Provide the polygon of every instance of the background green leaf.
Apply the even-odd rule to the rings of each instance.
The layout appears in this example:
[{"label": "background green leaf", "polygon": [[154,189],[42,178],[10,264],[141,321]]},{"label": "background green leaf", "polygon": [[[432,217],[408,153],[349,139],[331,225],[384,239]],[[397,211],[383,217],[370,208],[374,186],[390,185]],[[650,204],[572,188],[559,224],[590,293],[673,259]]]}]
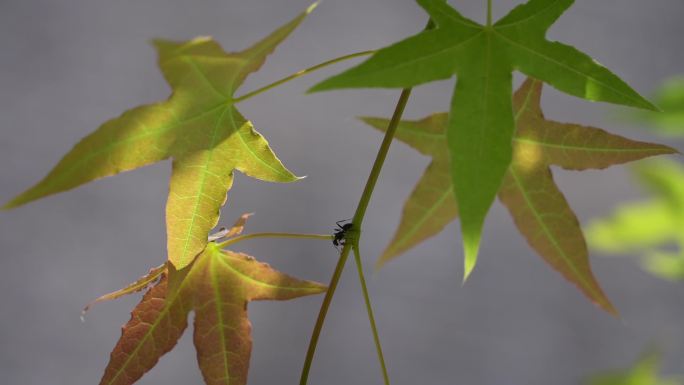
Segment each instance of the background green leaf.
[{"label": "background green leaf", "polygon": [[641,358],[630,368],[622,371],[618,370],[611,372],[602,374],[598,374],[588,379],[584,385],[680,385],[684,384],[684,378],[680,377],[664,377],[660,375],[661,363],[661,355],[657,353],[648,353]]},{"label": "background green leaf", "polygon": [[465,254],[465,278],[470,274],[476,263],[481,235],[487,213],[495,198],[511,161],[514,120],[511,98],[513,69],[543,81],[566,93],[589,100],[606,102],[653,110],[657,109],[618,77],[587,55],[572,47],[545,39],[546,32],[565,11],[573,4],[573,0],[532,0],[518,6],[493,25],[481,25],[465,17],[442,0],[418,0],[419,4],[437,25],[436,29],[425,31],[382,49],[361,64],[314,86],[310,91],[366,87],[391,87],[406,88],[456,75],[457,79],[452,99],[447,133],[455,198],[460,208],[461,228]]},{"label": "background green leaf", "polygon": [[[514,100],[517,129],[513,138],[514,150],[513,161],[508,169],[497,195],[511,214],[518,229],[535,251],[550,265],[581,290],[592,301],[611,313],[616,311],[596,281],[589,264],[587,247],[577,218],[554,181],[549,166],[555,165],[572,170],[600,169],[650,156],[677,152],[667,146],[634,141],[609,133],[597,128],[557,122],[544,118],[541,108],[541,83],[529,78],[515,93]],[[448,147],[444,141],[448,126],[447,113],[438,113],[417,121],[402,121],[394,137],[433,159],[404,206],[400,225],[388,247],[377,262],[381,265],[438,233],[458,215],[457,205],[450,193],[454,185],[445,176],[449,174]],[[388,120],[375,118],[362,118],[365,122],[382,131],[386,130]]]},{"label": "background green leaf", "polygon": [[632,169],[636,179],[650,191],[650,199],[641,202],[622,204],[608,217],[594,219],[585,227],[591,247],[601,252],[615,254],[637,254],[640,258],[643,267],[654,274],[663,278],[673,280],[684,280],[684,168],[679,162],[668,160],[659,160],[640,163]]}]

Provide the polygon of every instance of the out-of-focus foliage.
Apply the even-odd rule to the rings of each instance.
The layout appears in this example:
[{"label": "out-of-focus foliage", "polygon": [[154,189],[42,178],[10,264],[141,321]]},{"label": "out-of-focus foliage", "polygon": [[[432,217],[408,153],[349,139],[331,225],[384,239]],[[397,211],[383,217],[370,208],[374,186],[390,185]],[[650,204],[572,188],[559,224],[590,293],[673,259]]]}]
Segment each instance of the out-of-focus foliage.
[{"label": "out-of-focus foliage", "polygon": [[610,217],[595,220],[586,227],[586,234],[591,247],[610,254],[637,253],[645,269],[661,277],[672,280],[684,280],[684,167],[678,162],[662,159],[642,163],[633,168],[636,179],[651,192],[651,198],[644,201],[620,205]]},{"label": "out-of-focus foliage", "polygon": [[[640,183],[644,185],[651,194],[651,198],[645,201],[626,204],[618,207],[610,217],[593,221],[587,226],[586,231],[590,245],[596,249],[610,254],[633,253],[638,254],[645,269],[662,278],[673,280],[684,280],[684,168],[679,162],[660,160],[643,163],[633,168],[633,172]],[[665,136],[678,137],[684,136],[684,76],[680,75],[667,79],[655,93],[654,99],[663,112],[633,112],[628,115],[633,121],[647,125],[649,129]]]},{"label": "out-of-focus foliage", "polygon": [[661,356],[656,353],[651,353],[646,355],[636,362],[630,369],[599,374],[588,379],[584,385],[680,385],[684,384],[684,377],[671,377],[667,378],[660,375],[661,363]]},{"label": "out-of-focus foliage", "polygon": [[647,125],[649,129],[665,136],[679,137],[684,136],[684,75],[680,75],[666,80],[656,92],[654,96],[656,103],[662,110],[662,112],[640,111],[631,111],[629,116],[638,123]]}]

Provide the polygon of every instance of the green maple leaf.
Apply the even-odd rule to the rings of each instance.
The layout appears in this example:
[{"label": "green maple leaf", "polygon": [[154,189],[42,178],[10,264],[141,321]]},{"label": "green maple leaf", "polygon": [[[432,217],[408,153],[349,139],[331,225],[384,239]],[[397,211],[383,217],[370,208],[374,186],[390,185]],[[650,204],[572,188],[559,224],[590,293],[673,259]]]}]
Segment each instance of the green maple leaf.
[{"label": "green maple leaf", "polygon": [[234,94],[249,74],[259,69],[267,57],[300,23],[313,10],[314,6],[251,47],[239,52],[227,53],[212,38],[202,37],[184,42],[158,40],[154,42],[158,55],[160,68],[173,91],[169,99],[163,102],[137,107],[106,123],[80,141],[49,173],[44,179],[6,204],[3,208],[12,208],[52,194],[68,190],[97,179],[144,166],[169,158],[174,159],[166,212],[169,261],[179,270],[187,266],[206,246],[208,233],[217,223],[221,206],[225,203],[227,191],[231,188],[234,169],[260,180],[276,182],[291,182],[299,179],[286,169],[270,148],[268,143],[236,108]]},{"label": "green maple leaf", "polygon": [[663,378],[660,374],[661,366],[661,356],[655,353],[651,353],[645,355],[634,364],[632,368],[622,371],[615,371],[596,375],[586,381],[586,385],[684,385],[684,378],[678,377]]},{"label": "green maple leaf", "polygon": [[[170,288],[168,270],[163,267],[152,269],[150,273],[125,288],[99,298],[95,302],[112,299],[141,290],[153,284],[132,312],[130,321],[122,328],[122,334],[114,349],[101,381],[100,385],[129,385],[134,383],[155,366],[161,356],[173,349],[187,327],[189,312],[195,311],[193,342],[197,351],[198,364],[207,385],[246,385],[252,346],[251,327],[247,314],[248,302],[256,300],[285,300],[324,292],[327,287],[315,282],[300,280],[281,273],[245,254],[221,249],[216,243],[210,242],[205,249],[183,273],[184,277],[175,291]],[[234,237],[242,231],[242,225],[236,224],[227,236]]]},{"label": "green maple leaf", "polygon": [[[498,194],[499,199],[509,210],[517,227],[533,249],[553,268],[574,284],[592,301],[611,313],[616,312],[597,282],[590,268],[586,244],[577,218],[553,180],[549,166],[555,165],[572,170],[601,169],[613,165],[656,155],[677,152],[666,146],[634,141],[608,133],[598,128],[555,122],[545,118],[540,107],[542,83],[528,78],[513,97],[517,129],[513,138],[513,160],[506,173]],[[448,131],[448,113],[439,113],[417,121],[401,121],[394,137],[430,157],[432,161],[405,204],[400,224],[392,240],[378,262],[380,266],[438,233],[448,224],[456,219],[460,208],[453,195],[454,185],[449,177],[449,148],[445,139]],[[388,119],[362,118],[365,122],[382,131],[386,130]]]},{"label": "green maple leaf", "polygon": [[417,0],[437,25],[436,29],[425,31],[378,51],[369,59],[355,67],[316,85],[311,91],[358,87],[392,87],[405,88],[458,75],[452,101],[446,138],[450,156],[450,175],[454,183],[454,193],[460,209],[462,234],[465,251],[465,272],[466,278],[475,265],[485,217],[499,189],[511,161],[512,151],[511,141],[515,127],[511,97],[512,89],[512,71],[517,70],[543,81],[568,94],[594,101],[602,101],[648,109],[656,108],[607,69],[585,54],[567,45],[546,40],[545,33],[563,12],[572,5],[573,0],[531,0],[515,8],[507,15],[493,24],[481,25],[464,17],[442,0]]},{"label": "green maple leaf", "polygon": [[[590,246],[594,249],[607,253],[617,254],[622,253],[635,253],[641,256],[641,263],[644,268],[659,277],[671,280],[684,280],[684,166],[674,161],[659,160],[646,162],[633,168],[633,172],[642,185],[651,191],[651,198],[641,202],[620,205],[611,216],[593,220],[585,228]],[[676,251],[668,250],[668,246],[676,246]]]}]

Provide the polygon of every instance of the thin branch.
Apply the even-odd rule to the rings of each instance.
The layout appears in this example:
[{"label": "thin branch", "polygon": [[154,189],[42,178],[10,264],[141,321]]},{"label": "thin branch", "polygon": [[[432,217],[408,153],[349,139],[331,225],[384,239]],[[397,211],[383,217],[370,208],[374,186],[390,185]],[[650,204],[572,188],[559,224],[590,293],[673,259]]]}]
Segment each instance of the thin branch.
[{"label": "thin branch", "polygon": [[[411,92],[410,88],[402,90],[402,91],[380,147],[352,221],[352,228],[360,233],[361,225],[377,181],[405,107],[408,101]],[[352,242],[346,242],[343,248],[332,276],[323,300],[311,337],[300,379],[300,385],[306,385],[322,328],[329,308],[351,249]]]},{"label": "thin branch", "polygon": [[367,288],[362,262],[359,249],[358,242],[355,242],[353,246],[354,257],[365,303],[366,309],[370,324],[379,362],[381,367],[384,383],[386,385],[390,385],[389,375],[388,374],[384,357],[383,351],[379,337],[369,294]]}]

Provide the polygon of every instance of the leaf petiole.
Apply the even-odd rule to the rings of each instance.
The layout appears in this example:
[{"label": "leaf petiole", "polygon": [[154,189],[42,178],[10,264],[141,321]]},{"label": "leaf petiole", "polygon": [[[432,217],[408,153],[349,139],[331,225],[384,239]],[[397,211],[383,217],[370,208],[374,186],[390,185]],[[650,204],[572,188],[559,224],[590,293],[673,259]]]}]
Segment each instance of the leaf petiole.
[{"label": "leaf petiole", "polygon": [[338,57],[299,71],[272,83],[243,95],[234,99],[233,98],[233,103],[238,103],[245,100],[274,88],[280,85],[317,70],[340,62],[358,57],[369,55],[374,53],[374,50],[367,50]]},{"label": "leaf petiole", "polygon": [[487,0],[487,18],[486,25],[487,27],[491,27],[492,25],[492,0]]},{"label": "leaf petiole", "polygon": [[274,238],[309,239],[332,240],[334,236],[323,234],[307,234],[295,233],[273,232],[265,232],[261,233],[255,233],[243,235],[238,236],[227,240],[217,244],[218,248],[222,249],[245,240],[257,238]]},{"label": "leaf petiole", "polygon": [[358,242],[354,242],[353,247],[352,245],[358,275],[364,299],[367,313],[370,324],[378,358],[380,364],[384,382],[384,385],[390,385],[390,381],[386,366],[383,352],[378,333],[373,310],[369,293],[367,288],[365,276],[363,269],[362,260],[360,254]]}]

